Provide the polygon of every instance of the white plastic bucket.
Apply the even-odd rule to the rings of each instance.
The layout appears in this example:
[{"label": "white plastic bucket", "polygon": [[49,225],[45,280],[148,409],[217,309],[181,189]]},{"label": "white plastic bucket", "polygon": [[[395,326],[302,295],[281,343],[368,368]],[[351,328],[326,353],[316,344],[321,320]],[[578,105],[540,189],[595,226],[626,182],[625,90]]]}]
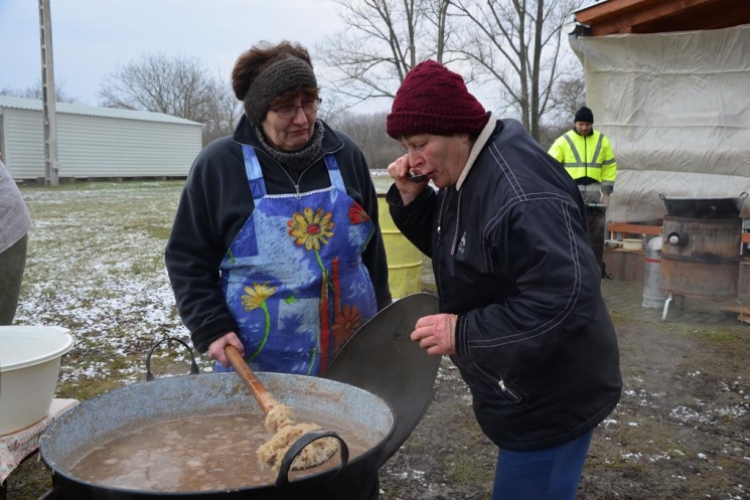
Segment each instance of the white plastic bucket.
[{"label": "white plastic bucket", "polygon": [[622,246],[623,250],[630,251],[637,251],[643,249],[643,238],[625,238],[622,242]]},{"label": "white plastic bucket", "polygon": [[56,388],[62,356],[73,347],[74,341],[68,330],[60,327],[40,326],[0,326],[0,435],[9,434],[29,426],[43,419],[48,413]]}]

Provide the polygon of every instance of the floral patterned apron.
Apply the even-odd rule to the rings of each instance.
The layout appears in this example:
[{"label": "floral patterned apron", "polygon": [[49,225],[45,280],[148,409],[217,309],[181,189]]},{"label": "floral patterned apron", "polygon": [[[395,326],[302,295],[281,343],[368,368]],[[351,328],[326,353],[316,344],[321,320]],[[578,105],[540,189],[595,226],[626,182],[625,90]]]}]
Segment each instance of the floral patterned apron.
[{"label": "floral patterned apron", "polygon": [[[254,203],[254,210],[231,245],[220,266],[222,291],[239,328],[238,334],[244,346],[246,359],[255,370],[320,375],[337,351],[358,327],[378,311],[373,284],[361,256],[375,230],[374,225],[365,211],[347,193],[334,155],[324,156],[331,183],[331,187],[304,193],[267,195],[260,164],[252,147],[243,144],[246,171]],[[217,371],[228,370],[217,363]]]}]

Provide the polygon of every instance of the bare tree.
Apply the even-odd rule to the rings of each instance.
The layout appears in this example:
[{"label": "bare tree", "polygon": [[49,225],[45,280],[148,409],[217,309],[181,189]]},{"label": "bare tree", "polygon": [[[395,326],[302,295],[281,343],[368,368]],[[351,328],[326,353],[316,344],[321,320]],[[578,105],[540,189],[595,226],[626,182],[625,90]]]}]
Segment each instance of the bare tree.
[{"label": "bare tree", "polygon": [[163,53],[143,54],[139,59],[126,64],[107,76],[99,92],[103,106],[165,113],[197,121],[203,121],[210,101],[211,82],[205,69],[198,59],[185,56],[170,57]]},{"label": "bare tree", "polygon": [[347,107],[343,101],[336,93],[324,88],[321,93],[322,102],[318,111],[317,117],[323,120],[330,126],[334,128],[340,128],[343,122]]},{"label": "bare tree", "polygon": [[337,71],[337,76],[331,79],[331,85],[336,92],[360,102],[378,98],[392,98],[408,71],[422,60],[433,57],[442,62],[446,41],[449,35],[447,10],[450,0],[333,0],[340,16],[347,27],[343,32],[330,37],[317,48],[319,59]]},{"label": "bare tree", "polygon": [[552,112],[553,122],[562,122],[570,125],[577,110],[586,103],[585,78],[582,70],[579,66],[569,73],[561,77],[555,86],[555,91],[551,98],[553,105],[550,107],[555,111]]},{"label": "bare tree", "polygon": [[386,132],[386,121],[387,113],[382,113],[365,114],[345,113],[339,118],[338,128],[351,137],[360,147],[368,162],[369,167],[373,169],[383,169],[403,153],[403,149],[399,143],[388,136]]},{"label": "bare tree", "polygon": [[544,122],[540,126],[540,132],[539,143],[546,149],[562,134],[571,129],[576,111],[586,103],[585,78],[581,64],[574,64],[572,60],[566,65],[570,70],[560,74],[551,98],[550,111],[546,114]]},{"label": "bare tree", "polygon": [[211,98],[208,105],[203,132],[203,141],[204,145],[218,138],[232,134],[243,112],[241,104],[237,99],[229,83],[224,83],[217,80],[213,80],[212,85],[213,89]]},{"label": "bare tree", "polygon": [[[5,87],[0,90],[0,95],[27,98],[31,99],[42,100],[42,86],[41,81],[38,81],[36,85],[21,89],[14,89],[10,87]],[[79,102],[77,98],[68,94],[64,88],[64,84],[59,81],[55,83],[55,88],[56,102],[73,103]]]},{"label": "bare tree", "polygon": [[508,108],[516,112],[531,135],[539,140],[542,117],[553,110],[556,104],[553,98],[561,72],[560,61],[562,39],[560,35],[562,26],[574,10],[582,4],[583,0],[451,0],[454,14],[463,20],[463,30],[455,34],[450,49],[491,80],[499,84],[501,101]]},{"label": "bare tree", "polygon": [[199,59],[183,55],[169,56],[163,53],[147,53],[117,69],[106,78],[99,92],[102,106],[136,110],[143,110],[168,114],[205,124],[203,135],[204,144],[220,136],[230,133],[239,114],[239,104],[233,96],[228,85],[213,78]]}]

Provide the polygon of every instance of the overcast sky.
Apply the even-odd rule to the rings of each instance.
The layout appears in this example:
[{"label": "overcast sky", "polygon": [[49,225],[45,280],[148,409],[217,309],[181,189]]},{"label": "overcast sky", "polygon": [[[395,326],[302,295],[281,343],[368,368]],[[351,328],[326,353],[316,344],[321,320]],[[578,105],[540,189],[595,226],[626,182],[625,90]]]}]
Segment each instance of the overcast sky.
[{"label": "overcast sky", "polygon": [[[329,0],[51,0],[55,80],[61,83],[65,92],[85,104],[95,105],[99,103],[97,92],[105,76],[143,53],[161,51],[169,55],[183,54],[200,58],[210,70],[220,75],[228,82],[232,67],[239,54],[261,40],[276,42],[284,39],[300,42],[313,52],[315,44],[344,28]],[[41,80],[38,0],[0,0],[0,88],[21,89],[35,85]],[[390,109],[390,102],[383,100],[377,103],[356,107],[354,111],[367,112]]]}]

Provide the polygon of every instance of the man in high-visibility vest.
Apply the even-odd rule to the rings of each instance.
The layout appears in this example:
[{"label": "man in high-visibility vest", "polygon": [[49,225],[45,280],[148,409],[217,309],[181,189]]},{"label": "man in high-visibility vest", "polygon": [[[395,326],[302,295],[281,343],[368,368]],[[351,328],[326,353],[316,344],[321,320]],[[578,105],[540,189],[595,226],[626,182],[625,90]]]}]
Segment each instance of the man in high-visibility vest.
[{"label": "man in high-visibility vest", "polygon": [[594,252],[602,270],[602,278],[609,278],[603,259],[603,253],[606,229],[606,208],[615,183],[617,166],[611,144],[605,135],[593,129],[594,118],[593,113],[589,108],[584,106],[577,111],[574,118],[574,128],[557,139],[549,149],[549,154],[558,160],[575,181],[587,206],[587,218]]},{"label": "man in high-visibility vest", "polygon": [[577,183],[586,203],[592,203],[609,205],[609,197],[613,190],[616,177],[617,165],[609,139],[602,133],[593,129],[594,118],[593,113],[590,109],[584,106],[576,112],[574,120],[574,128],[558,138],[549,149],[549,154],[558,160]]}]

